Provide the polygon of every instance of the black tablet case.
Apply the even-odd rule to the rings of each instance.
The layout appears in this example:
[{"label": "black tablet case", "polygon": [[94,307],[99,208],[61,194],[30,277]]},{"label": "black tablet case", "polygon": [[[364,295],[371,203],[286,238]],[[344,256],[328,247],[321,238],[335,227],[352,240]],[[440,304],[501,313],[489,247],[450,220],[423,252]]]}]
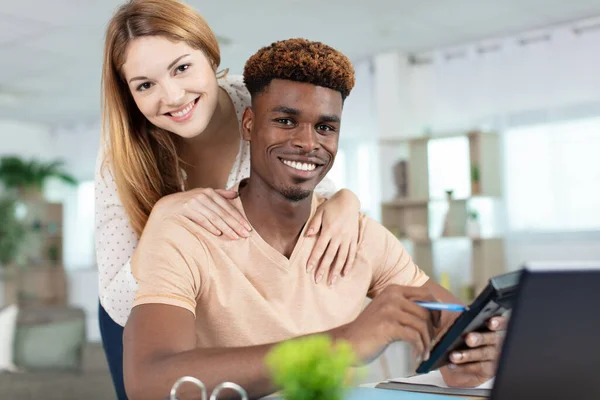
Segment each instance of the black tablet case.
[{"label": "black tablet case", "polygon": [[421,363],[416,370],[417,374],[423,374],[440,368],[449,363],[449,352],[466,348],[464,340],[466,334],[474,331],[487,330],[486,323],[491,317],[501,315],[512,308],[512,301],[515,296],[522,270],[492,277],[486,287],[467,309],[458,317],[454,323],[436,344],[430,353],[429,359]]}]

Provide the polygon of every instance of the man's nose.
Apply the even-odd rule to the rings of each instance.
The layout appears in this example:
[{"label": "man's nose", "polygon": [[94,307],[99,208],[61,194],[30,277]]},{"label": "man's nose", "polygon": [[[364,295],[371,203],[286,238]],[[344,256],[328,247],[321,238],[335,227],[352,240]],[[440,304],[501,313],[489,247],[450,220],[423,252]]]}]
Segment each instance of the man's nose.
[{"label": "man's nose", "polygon": [[320,142],[319,144],[317,133],[314,127],[310,124],[301,124],[296,131],[292,139],[292,146],[303,149],[306,152],[311,152],[316,150],[320,148]]}]

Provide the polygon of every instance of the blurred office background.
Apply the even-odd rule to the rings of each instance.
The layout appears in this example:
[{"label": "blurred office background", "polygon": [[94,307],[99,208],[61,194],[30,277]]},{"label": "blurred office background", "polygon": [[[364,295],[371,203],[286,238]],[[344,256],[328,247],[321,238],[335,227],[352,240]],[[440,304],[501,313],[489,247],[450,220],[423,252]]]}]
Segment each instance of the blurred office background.
[{"label": "blurred office background", "polygon": [[[383,223],[403,241],[420,266],[465,300],[470,299],[492,274],[515,269],[532,260],[600,260],[600,58],[600,3],[596,0],[425,1],[403,0],[210,1],[188,0],[211,25],[221,42],[222,66],[239,75],[247,58],[261,47],[281,38],[300,37],[323,41],[350,56],[356,69],[356,87],[345,104],[339,153],[330,178],[359,195],[364,212]],[[98,286],[94,247],[94,171],[100,136],[100,82],[104,28],[120,0],[42,0],[3,1],[0,10],[0,157],[47,166],[62,160],[42,192],[23,191],[16,212],[27,227],[27,253],[0,266],[0,325],[10,318],[3,315],[11,303],[19,304],[14,361],[27,372],[9,377],[0,373],[0,395],[18,393],[21,398],[73,398],[89,392],[88,397],[111,398],[110,382],[100,346],[97,320]],[[372,365],[371,379],[410,372],[410,359],[400,345]],[[0,228],[0,248],[10,253],[10,230]],[[59,177],[63,173],[76,179],[74,186]],[[0,342],[0,369],[4,368],[2,349]]]}]

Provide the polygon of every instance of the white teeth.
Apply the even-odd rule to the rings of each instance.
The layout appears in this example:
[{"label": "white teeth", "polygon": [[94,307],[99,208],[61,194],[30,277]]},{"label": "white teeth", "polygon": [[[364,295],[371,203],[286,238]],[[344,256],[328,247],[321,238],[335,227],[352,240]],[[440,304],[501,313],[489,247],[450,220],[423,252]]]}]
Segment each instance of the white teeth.
[{"label": "white teeth", "polygon": [[312,171],[316,168],[316,164],[307,163],[303,163],[294,161],[282,160],[282,162],[286,165],[298,170],[308,171]]},{"label": "white teeth", "polygon": [[194,105],[194,101],[192,101],[186,108],[181,111],[177,112],[171,112],[170,114],[175,117],[180,117],[184,116],[190,112]]}]

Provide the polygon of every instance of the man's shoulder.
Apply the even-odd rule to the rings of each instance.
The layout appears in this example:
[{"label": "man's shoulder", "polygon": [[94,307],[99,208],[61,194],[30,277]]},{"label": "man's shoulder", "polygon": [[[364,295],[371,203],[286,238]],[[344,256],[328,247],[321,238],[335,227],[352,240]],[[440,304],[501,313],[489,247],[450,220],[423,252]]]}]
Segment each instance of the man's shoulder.
[{"label": "man's shoulder", "polygon": [[390,231],[372,217],[360,211],[359,216],[359,227],[358,250],[363,251],[389,243],[390,240],[395,241],[397,240]]},{"label": "man's shoulder", "polygon": [[[375,240],[386,239],[388,234],[391,234],[383,225],[365,213],[360,211],[358,217],[359,230],[359,234],[358,241],[359,245],[365,239],[371,239]],[[327,201],[327,198],[316,193],[314,194],[315,198],[315,208],[317,208]]]},{"label": "man's shoulder", "polygon": [[182,215],[170,215],[154,220],[150,220],[143,232],[141,240],[151,246],[157,248],[167,246],[182,250],[192,248],[201,249],[202,247],[198,246],[198,242],[204,242],[218,237],[214,235],[194,221]]}]

